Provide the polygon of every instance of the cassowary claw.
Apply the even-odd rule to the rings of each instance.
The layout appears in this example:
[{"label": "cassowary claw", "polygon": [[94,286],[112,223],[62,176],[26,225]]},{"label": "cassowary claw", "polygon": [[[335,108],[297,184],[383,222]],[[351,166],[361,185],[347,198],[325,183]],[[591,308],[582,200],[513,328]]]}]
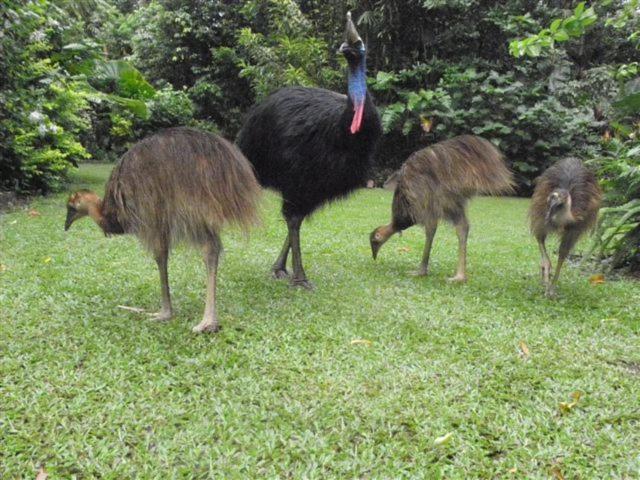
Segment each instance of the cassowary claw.
[{"label": "cassowary claw", "polygon": [[276,269],[272,270],[272,275],[274,279],[285,279],[289,277],[289,272],[285,269]]},{"label": "cassowary claw", "polygon": [[466,275],[461,274],[457,274],[453,277],[448,278],[448,281],[452,283],[464,283],[468,280],[467,279]]},{"label": "cassowary claw", "polygon": [[201,323],[194,327],[193,326],[192,332],[197,333],[218,333],[221,329],[217,321],[207,320],[203,320]]},{"label": "cassowary claw", "polygon": [[311,291],[315,289],[314,285],[309,281],[306,279],[292,279],[290,283],[291,287],[301,287],[307,290]]},{"label": "cassowary claw", "polygon": [[161,310],[158,312],[154,313],[150,313],[148,314],[151,318],[152,321],[161,322],[169,321],[172,317],[172,312],[170,311],[165,310]]},{"label": "cassowary claw", "polygon": [[429,273],[427,269],[426,269],[421,268],[417,270],[410,273],[409,275],[413,277],[424,277],[428,276]]}]

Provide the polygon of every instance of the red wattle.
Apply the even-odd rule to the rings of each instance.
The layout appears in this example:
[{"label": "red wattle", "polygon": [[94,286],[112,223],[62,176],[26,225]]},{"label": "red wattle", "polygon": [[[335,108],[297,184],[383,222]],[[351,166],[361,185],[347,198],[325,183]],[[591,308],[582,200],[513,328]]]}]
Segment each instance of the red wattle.
[{"label": "red wattle", "polygon": [[359,104],[354,107],[354,114],[352,122],[350,129],[351,134],[357,133],[361,128],[364,109],[364,104]]}]

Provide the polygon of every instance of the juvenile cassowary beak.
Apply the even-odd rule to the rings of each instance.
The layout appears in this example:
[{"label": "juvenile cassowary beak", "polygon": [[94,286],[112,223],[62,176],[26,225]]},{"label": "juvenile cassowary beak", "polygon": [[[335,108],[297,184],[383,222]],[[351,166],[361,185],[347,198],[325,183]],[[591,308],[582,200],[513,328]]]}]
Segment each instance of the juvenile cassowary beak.
[{"label": "juvenile cassowary beak", "polygon": [[384,242],[380,241],[377,237],[377,229],[370,234],[370,243],[372,254],[373,259],[376,260],[377,258],[378,253],[381,247]]},{"label": "juvenile cassowary beak", "polygon": [[76,220],[77,211],[76,210],[69,207],[67,209],[67,214],[65,222],[64,230],[67,231],[70,227],[72,223]]},{"label": "juvenile cassowary beak", "polygon": [[375,261],[376,261],[378,252],[381,247],[382,244],[380,243],[374,242],[373,239],[370,243],[372,252],[372,256]]}]

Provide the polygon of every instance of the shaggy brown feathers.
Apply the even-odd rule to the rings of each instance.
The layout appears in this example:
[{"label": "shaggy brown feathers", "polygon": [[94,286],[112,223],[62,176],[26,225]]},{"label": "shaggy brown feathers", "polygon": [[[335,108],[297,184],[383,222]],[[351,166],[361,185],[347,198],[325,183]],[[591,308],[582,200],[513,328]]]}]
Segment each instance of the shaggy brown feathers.
[{"label": "shaggy brown feathers", "polygon": [[400,169],[397,189],[401,191],[409,206],[409,212],[415,223],[424,223],[426,217],[436,217],[455,222],[462,213],[465,201],[477,194],[486,194],[491,195],[513,192],[514,183],[511,173],[505,164],[502,155],[494,145],[479,136],[463,135],[433,145],[412,154]]},{"label": "shaggy brown feathers", "polygon": [[[595,175],[585,167],[578,158],[568,158],[558,162],[549,168],[534,181],[536,185],[532,196],[529,212],[532,233],[537,237],[545,236],[551,233],[557,233],[564,228],[568,227],[573,230],[579,230],[581,234],[595,225],[602,198],[602,193]],[[551,195],[555,190],[566,190],[571,197],[570,212],[574,220],[570,225],[555,224],[549,214]]]},{"label": "shaggy brown feathers", "polygon": [[203,248],[208,275],[206,304],[202,322],[194,328],[194,332],[217,331],[218,325],[215,304],[215,295],[218,260],[222,246],[219,236],[221,229],[227,224],[236,224],[245,230],[257,222],[257,209],[261,190],[248,161],[236,147],[218,135],[187,128],[176,128],[166,130],[136,143],[119,161],[107,182],[104,201],[94,193],[83,189],[75,193],[68,199],[65,229],[69,228],[74,221],[87,215],[91,216],[107,235],[126,233],[135,234],[154,255],[159,270],[162,295],[162,308],[155,318],[159,320],[167,320],[173,315],[168,280],[168,254],[171,247],[182,240]]},{"label": "shaggy brown feathers", "polygon": [[200,245],[222,229],[225,224],[235,224],[246,230],[257,223],[257,206],[261,189],[255,178],[251,165],[236,147],[221,137],[208,133],[186,128],[173,128],[142,140],[125,153],[113,171],[107,184],[103,204],[103,213],[112,227],[120,226],[124,232],[138,235],[146,247],[153,251],[161,241],[172,245],[181,240],[185,240],[195,245]]},{"label": "shaggy brown feathers", "polygon": [[392,221],[389,225],[380,227],[372,232],[370,239],[374,259],[380,247],[392,235],[417,223],[425,226],[427,238],[422,264],[417,274],[426,275],[431,245],[437,226],[438,220],[444,219],[453,223],[456,227],[459,239],[459,267],[454,280],[464,281],[466,277],[466,243],[469,227],[466,215],[466,206],[469,199],[476,194],[490,194],[509,193],[513,191],[514,183],[511,173],[504,162],[503,157],[496,147],[488,141],[480,137],[469,135],[463,135],[428,147],[412,154],[398,171],[385,183],[385,187],[394,187],[395,191],[392,207]]},{"label": "shaggy brown feathers", "polygon": [[[565,158],[549,168],[537,179],[529,211],[532,232],[538,242],[541,254],[541,273],[547,296],[553,296],[562,265],[580,236],[595,225],[602,198],[602,193],[594,174],[587,169],[578,158]],[[554,276],[550,282],[551,263],[546,248],[545,242],[547,235],[557,233],[560,237],[559,255]]]}]

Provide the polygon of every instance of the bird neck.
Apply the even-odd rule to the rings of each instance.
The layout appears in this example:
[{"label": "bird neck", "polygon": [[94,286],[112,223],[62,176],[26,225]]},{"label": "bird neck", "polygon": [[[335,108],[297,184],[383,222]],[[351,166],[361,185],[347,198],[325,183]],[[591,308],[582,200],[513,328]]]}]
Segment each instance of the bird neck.
[{"label": "bird neck", "polygon": [[101,229],[106,233],[106,221],[103,212],[103,203],[101,199],[96,197],[88,206],[88,214]]},{"label": "bird neck", "polygon": [[385,242],[398,231],[391,222],[390,224],[383,226],[379,228],[378,233],[380,233],[383,242]]},{"label": "bird neck", "polygon": [[355,134],[360,131],[363,121],[363,116],[367,91],[366,80],[366,61],[364,57],[357,65],[349,66],[348,83],[348,95],[352,105],[354,113],[350,129],[351,134]]}]

